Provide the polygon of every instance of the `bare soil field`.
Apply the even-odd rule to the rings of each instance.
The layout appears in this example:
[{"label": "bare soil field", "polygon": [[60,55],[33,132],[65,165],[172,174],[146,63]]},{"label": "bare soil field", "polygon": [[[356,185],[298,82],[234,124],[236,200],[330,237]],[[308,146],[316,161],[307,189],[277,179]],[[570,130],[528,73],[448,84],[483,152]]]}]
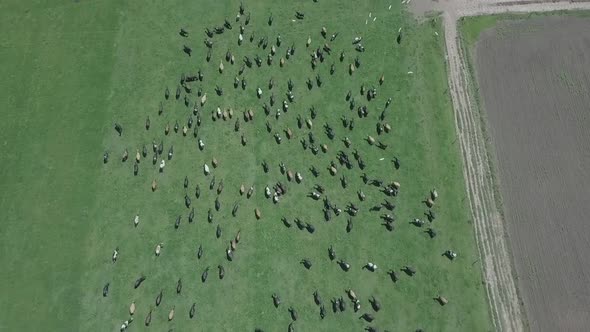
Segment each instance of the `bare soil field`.
[{"label": "bare soil field", "polygon": [[518,277],[518,284],[532,331],[584,331],[590,324],[590,287],[590,226],[586,217],[590,214],[590,129],[590,19],[558,16],[528,20],[504,21],[494,28],[483,33],[476,47],[475,61],[480,93],[495,151],[506,222]]}]

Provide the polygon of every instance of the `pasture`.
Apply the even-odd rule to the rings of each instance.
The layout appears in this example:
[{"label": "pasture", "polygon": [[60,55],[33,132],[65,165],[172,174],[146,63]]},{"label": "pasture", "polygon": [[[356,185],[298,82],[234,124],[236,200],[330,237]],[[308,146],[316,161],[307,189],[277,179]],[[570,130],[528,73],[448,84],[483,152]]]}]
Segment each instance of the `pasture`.
[{"label": "pasture", "polygon": [[586,115],[590,96],[587,91],[590,84],[587,68],[590,63],[588,53],[590,21],[584,11],[570,14],[497,17],[479,17],[464,19],[462,28],[471,52],[479,89],[481,103],[487,123],[491,149],[495,156],[498,179],[522,297],[531,329],[536,331],[583,330],[590,324],[585,312],[589,305],[587,298],[578,296],[588,282],[587,229],[584,216],[588,213],[588,198],[583,194],[590,183],[585,165],[589,164],[588,143],[590,139],[587,128],[590,124]]},{"label": "pasture", "polygon": [[[436,17],[419,24],[396,3],[373,1],[344,5],[335,1],[244,2],[244,14],[236,21],[240,1],[198,3],[82,0],[25,4],[13,1],[0,5],[2,36],[0,40],[1,108],[5,110],[0,139],[5,158],[0,174],[4,189],[0,195],[2,254],[2,292],[0,329],[93,331],[116,330],[129,318],[129,306],[134,300],[136,308],[129,330],[286,331],[291,323],[296,331],[354,331],[372,327],[384,330],[486,331],[491,325],[472,227],[470,223],[446,77],[441,24]],[[279,182],[287,189],[276,204],[264,194]],[[344,291],[352,288],[361,302],[357,313]],[[210,37],[203,31],[223,26],[226,19],[232,28]],[[312,293],[320,293],[327,313],[323,320]],[[226,251],[239,231],[240,240],[229,262]],[[324,58],[311,67],[310,54],[318,49]],[[153,164],[152,142],[163,147]],[[362,37],[363,52],[355,50],[354,37]],[[377,312],[368,301],[373,296],[379,300],[381,309]],[[287,179],[288,170],[302,175],[301,181]],[[342,298],[342,307],[333,312],[331,300]],[[379,267],[373,272],[362,267],[370,261]],[[336,263],[339,259],[351,265],[347,272]],[[228,113],[227,120],[215,115],[217,108]],[[273,306],[272,294],[280,295],[281,305]],[[358,318],[366,312],[375,317],[371,322]],[[443,255],[448,249],[458,254],[453,260]],[[200,73],[202,78],[188,83],[186,78]],[[449,301],[444,306],[434,299],[440,295]],[[242,183],[253,194],[239,194]],[[133,285],[140,276],[147,278],[138,288]],[[244,26],[243,41],[238,45],[240,25]],[[300,262],[305,258],[313,264],[308,270]],[[253,63],[241,70],[246,55]],[[153,254],[158,243],[163,243],[159,256]],[[123,128],[121,136],[114,130],[115,122]],[[111,259],[115,247],[119,249],[116,263]],[[218,276],[218,266],[224,266],[224,279]],[[337,259],[329,259],[329,247],[333,248]],[[299,313],[294,323],[289,306]],[[319,200],[307,196],[323,191]],[[296,217],[309,227],[297,227]],[[268,65],[272,46],[277,51]],[[169,322],[168,315],[174,307],[175,317]],[[377,96],[366,98],[372,88]],[[194,221],[187,219],[194,207]],[[195,316],[188,316],[194,302]],[[167,166],[158,171],[162,158]],[[144,322],[151,311],[149,328]],[[243,117],[251,109],[252,120]],[[120,160],[126,149],[128,160]],[[387,208],[384,199],[396,206]]]}]

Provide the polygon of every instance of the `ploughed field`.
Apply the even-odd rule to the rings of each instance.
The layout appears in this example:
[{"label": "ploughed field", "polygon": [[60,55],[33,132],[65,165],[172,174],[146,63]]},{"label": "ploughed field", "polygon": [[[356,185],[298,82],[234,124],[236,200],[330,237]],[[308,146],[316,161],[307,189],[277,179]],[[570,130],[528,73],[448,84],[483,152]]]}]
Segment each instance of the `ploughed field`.
[{"label": "ploughed field", "polygon": [[100,331],[118,330],[134,310],[128,330],[277,331],[292,329],[297,331],[408,330],[484,331],[491,326],[465,195],[446,77],[441,26],[436,18],[418,25],[397,4],[379,0],[365,3],[245,1],[239,18],[240,1],[146,3],[142,1],[64,1],[54,4],[12,2],[0,5],[3,31],[0,52],[2,77],[0,106],[7,112],[0,135],[6,158],[0,173],[4,190],[0,197],[3,278],[0,329]]},{"label": "ploughed field", "polygon": [[590,183],[588,168],[590,161],[590,118],[588,114],[590,78],[590,19],[582,17],[549,16],[538,18],[500,21],[496,26],[482,33],[475,49],[475,64],[483,104],[496,157],[501,193],[521,292],[531,329],[537,331],[586,330],[590,323],[587,313],[590,303],[588,295],[589,271],[590,266],[587,216],[590,211],[590,201],[587,194]]}]

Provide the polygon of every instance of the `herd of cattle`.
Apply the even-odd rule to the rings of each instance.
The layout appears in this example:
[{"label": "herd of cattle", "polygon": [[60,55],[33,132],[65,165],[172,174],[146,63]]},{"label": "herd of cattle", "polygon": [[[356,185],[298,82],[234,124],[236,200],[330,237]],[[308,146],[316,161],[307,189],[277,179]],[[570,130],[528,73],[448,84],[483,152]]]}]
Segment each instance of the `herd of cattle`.
[{"label": "herd of cattle", "polygon": [[[251,16],[241,4],[233,24],[227,19],[218,26],[205,29],[204,46],[207,50],[206,61],[217,66],[216,70],[223,76],[226,65],[237,64],[236,55],[228,50],[218,65],[212,58],[212,50],[215,46],[215,39],[231,36],[239,46],[246,42],[254,43],[262,52],[268,52],[264,60],[259,56],[243,56],[237,74],[233,79],[233,86],[238,92],[255,94],[266,117],[279,118],[290,111],[297,98],[295,91],[302,94],[306,89],[296,89],[296,78],[288,79],[287,90],[277,94],[286,96],[281,101],[276,100],[274,78],[269,78],[266,86],[249,87],[245,74],[264,65],[272,66],[278,57],[278,66],[283,67],[294,57],[298,48],[302,48],[301,56],[309,55],[309,65],[314,72],[318,66],[329,66],[330,76],[341,66],[352,76],[361,65],[361,57],[365,51],[362,36],[352,37],[350,50],[334,51],[329,44],[339,37],[338,31],[330,34],[325,26],[319,30],[320,46],[312,47],[312,36],[285,47],[281,36],[256,38],[252,32],[246,37]],[[347,136],[341,138],[343,149],[338,151],[326,169],[331,176],[327,181],[334,181],[344,188],[348,186],[347,175],[337,175],[342,167],[349,170],[346,174],[356,172],[366,185],[378,188],[382,193],[382,201],[376,202],[369,210],[379,213],[385,230],[393,232],[396,219],[394,201],[400,190],[400,183],[370,177],[365,173],[366,163],[361,152],[372,145],[387,152],[388,145],[372,136],[381,137],[393,130],[386,120],[392,99],[388,97],[383,106],[372,105],[372,109],[380,109],[380,114],[374,117],[376,134],[368,133],[360,135],[366,141],[356,147]],[[199,129],[204,125],[214,125],[205,118],[205,113],[211,112],[211,121],[234,121],[233,129],[240,137],[240,145],[247,146],[248,138],[241,130],[244,122],[255,121],[255,110],[247,109],[239,117],[232,108],[211,107],[207,112],[207,89],[193,87],[193,82],[205,83],[205,76],[200,70],[196,73],[183,73],[173,94],[167,87],[163,94],[165,99],[184,103],[191,113],[185,123],[166,124],[161,133],[168,136],[172,132],[194,137],[196,148],[201,151],[207,148]],[[367,298],[371,311],[361,312],[361,300],[352,289],[346,289],[342,296],[333,297],[325,304],[318,289],[313,294],[313,300],[318,307],[320,318],[324,319],[328,312],[327,305],[334,313],[345,311],[348,303],[368,325],[366,331],[377,331],[375,313],[383,309],[375,294]],[[343,91],[348,109],[357,113],[358,121],[364,121],[369,115],[368,105],[374,104],[385,81],[384,75],[377,75],[372,86],[360,86],[360,99],[353,91]],[[160,173],[165,171],[166,165],[174,156],[174,147],[170,144],[165,155],[164,139],[137,148],[132,162],[134,175],[138,175],[142,159],[150,160]],[[318,184],[307,195],[313,200],[322,202],[322,213],[326,221],[343,214],[347,215],[346,232],[351,232],[354,218],[360,210],[359,204],[351,201],[342,209],[329,199],[325,188]],[[307,116],[300,112],[295,118],[297,129],[307,133],[300,135],[301,148],[315,154],[328,152],[328,145],[319,143],[312,130],[318,111],[312,106]],[[209,189],[218,193],[214,203],[207,213],[207,219],[211,224],[215,211],[222,209],[219,197],[224,189],[224,179],[217,180],[210,172],[221,166],[215,158],[201,167],[204,175],[210,177]],[[224,254],[227,262],[217,265],[217,276],[220,280],[225,278],[225,268],[234,258],[234,253],[240,241],[240,231],[232,237]],[[276,205],[288,192],[288,185],[279,180],[274,185],[265,187],[262,193]],[[266,120],[266,129],[279,149],[283,138],[290,140],[295,136],[291,128],[277,130]],[[425,215],[430,223],[437,217],[433,210],[438,194],[434,188],[424,199]],[[305,181],[303,174],[291,170],[280,160],[276,165],[288,183]],[[189,209],[188,222],[192,223],[195,217],[193,197],[186,194],[189,184],[188,175],[184,180],[184,206]],[[314,78],[298,82],[309,91],[322,86],[331,76],[324,78],[316,73]],[[294,224],[301,230],[314,233],[316,227],[297,218],[292,221],[283,216],[282,223],[289,228]],[[350,271],[351,265],[343,259],[338,259],[335,251],[331,245],[327,250],[329,259],[336,262],[343,271]],[[163,294],[162,290],[155,297],[155,307],[145,304],[151,308],[144,320],[145,327],[151,324],[153,310],[161,305]],[[136,309],[136,301],[131,301],[128,318],[120,326],[121,331],[128,329],[133,320]],[[355,127],[355,118],[342,113],[341,126],[352,132]],[[287,331],[295,331],[295,324],[299,317],[296,309],[291,305],[288,309],[291,320]],[[322,130],[329,141],[334,141],[336,136],[333,125],[325,123]],[[254,187],[241,185],[237,190],[249,199],[254,193]],[[280,294],[274,293],[269,296],[269,303],[279,308],[282,304]],[[403,266],[401,271],[411,277],[418,272],[413,266]],[[154,243],[154,256],[160,256],[165,247],[163,243]],[[368,197],[362,188],[356,191],[356,199],[363,203]],[[378,269],[376,262],[368,262],[362,268],[375,273]],[[183,28],[179,30],[180,40],[187,41],[191,32]],[[140,274],[133,285],[137,290],[148,277]],[[300,262],[305,269],[312,269],[313,261],[304,257]],[[391,169],[401,168],[401,160],[392,155]],[[181,48],[189,57],[193,57],[193,49],[184,42]],[[389,269],[387,273],[394,283],[400,278],[397,271]],[[119,136],[124,137],[124,126],[118,123],[113,126]],[[447,298],[433,293],[435,300],[442,305],[447,305]],[[196,302],[186,311],[191,319],[196,315]],[[219,96],[223,96],[225,92],[221,86],[209,86]],[[145,130],[154,131],[149,114],[145,120]],[[125,148],[120,159],[124,164],[128,163],[129,151]],[[309,170],[311,175],[317,178],[322,172],[312,165]],[[450,249],[443,254],[451,261],[458,255]],[[260,170],[266,174],[272,166],[265,160]],[[425,232],[433,239],[437,234],[433,228],[425,227]],[[112,262],[116,263],[119,256],[119,246],[112,252]],[[201,273],[201,282],[207,281],[209,270],[209,266]],[[149,190],[158,191],[158,180],[155,176]],[[183,286],[182,279],[177,279],[176,292],[180,295]],[[263,217],[260,208],[255,208],[252,215],[258,219]],[[410,222],[421,228],[426,222],[418,218]],[[108,297],[110,281],[104,284],[102,295]],[[305,12],[296,12],[293,19],[305,20]],[[168,316],[169,321],[174,320],[176,307],[171,307]],[[194,199],[201,197],[201,188],[197,185],[194,190]],[[239,211],[239,202],[230,207],[234,217]],[[103,163],[108,164],[111,158],[108,151],[103,154]],[[133,227],[139,227],[140,215],[133,217]],[[218,224],[215,235],[219,239],[223,232]],[[200,246],[196,255],[200,260],[204,249]],[[160,103],[157,114],[162,115],[165,107]],[[271,14],[266,23],[272,27],[274,19]],[[181,216],[174,223],[174,228],[180,228]],[[395,40],[401,44],[401,31]],[[349,51],[354,56],[346,56]]]}]

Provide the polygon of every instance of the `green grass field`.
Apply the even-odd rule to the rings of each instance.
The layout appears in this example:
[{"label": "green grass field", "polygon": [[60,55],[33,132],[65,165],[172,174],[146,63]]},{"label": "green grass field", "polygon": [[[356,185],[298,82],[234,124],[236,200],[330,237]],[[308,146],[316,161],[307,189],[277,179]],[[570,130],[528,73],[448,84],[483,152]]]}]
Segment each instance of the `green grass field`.
[{"label": "green grass field", "polygon": [[[371,1],[350,5],[328,1],[244,2],[251,17],[242,46],[237,46],[239,1],[198,3],[141,1],[82,1],[28,2],[9,1],[0,4],[0,74],[1,144],[4,158],[0,178],[3,188],[0,199],[1,272],[0,331],[115,331],[128,316],[129,303],[136,301],[137,311],[130,330],[225,331],[286,331],[291,320],[287,308],[292,306],[298,310],[297,331],[357,331],[368,325],[391,331],[484,331],[492,329],[468,211],[446,77],[441,26],[435,18],[419,24],[402,11],[398,3]],[[361,182],[362,171],[373,178],[402,183],[396,202],[396,229],[390,233],[381,225],[380,213],[368,210],[386,197],[377,188]],[[283,39],[272,66],[246,68],[247,89],[234,89],[233,82],[244,55],[265,57],[270,52],[256,47],[256,40],[267,35],[271,45],[279,33]],[[201,111],[202,123],[198,133],[207,146],[199,152],[191,129],[186,137],[174,132],[164,136],[164,125],[187,122],[199,86],[208,94],[208,101]],[[361,208],[350,233],[346,233],[346,213],[324,222],[321,202],[305,197],[316,182],[325,187],[328,197],[342,209],[351,201]],[[260,106],[269,99],[268,79],[274,77],[277,105],[285,98],[288,78],[293,80],[296,100],[280,118],[266,117]],[[298,143],[310,130],[297,128],[297,115],[307,118],[312,104],[319,111],[312,130],[319,144],[328,144],[329,152],[314,155]],[[414,218],[425,218],[423,201],[433,187],[439,192],[432,226],[439,235],[430,240],[424,230],[408,223]],[[313,72],[309,64],[309,52],[326,42],[320,35],[321,26],[340,34],[330,45],[335,52]],[[201,68],[204,81],[192,84],[191,108],[173,98],[181,73],[194,73]],[[367,165],[365,170],[340,168],[335,178],[326,169],[341,149],[351,157],[356,148]],[[151,142],[163,140],[165,153],[172,144],[175,155],[161,175],[151,162]],[[361,300],[362,310],[355,314],[348,300],[346,312],[333,314],[329,299],[342,296],[352,287]],[[211,62],[205,62],[204,28],[222,25],[225,17],[234,24],[232,30],[215,36]],[[209,224],[206,216],[217,195],[208,189],[212,175],[225,183],[220,209]],[[279,181],[288,185],[288,193],[277,206],[263,196],[263,188]],[[377,135],[375,126],[387,97],[394,99],[385,120],[394,129],[388,134]],[[368,105],[369,117],[360,120],[344,99],[350,89],[358,105]],[[281,224],[283,215],[291,221],[297,217],[316,226],[314,234]],[[295,137],[277,145],[265,126],[267,119],[276,133],[291,127]],[[304,175],[303,183],[289,182],[278,170],[279,161]],[[234,120],[213,122],[210,113],[218,107],[235,109]],[[228,242],[241,229],[241,240],[232,263],[224,258]],[[327,257],[329,245],[353,267],[346,273]],[[150,152],[140,163],[138,176],[133,176],[133,156],[145,143]],[[234,132],[234,123],[246,108],[256,112],[254,122],[241,122],[240,133]],[[318,289],[329,313],[322,321],[311,293]],[[192,199],[197,221],[189,225],[183,199],[186,192]],[[164,293],[162,304],[154,310],[149,329],[142,323],[161,289]],[[369,103],[358,94],[361,85],[377,87],[377,98]],[[236,56],[237,64],[225,63],[223,75],[216,70],[228,49]],[[297,51],[281,69],[277,63],[292,43]],[[241,183],[257,188],[251,199],[238,195]],[[350,41],[357,35],[363,36],[364,54],[355,52]],[[220,166],[205,177],[201,168],[215,157]],[[382,310],[375,314],[367,301],[372,294],[381,300]],[[367,134],[389,145],[385,151],[366,143]],[[304,82],[320,74],[323,86],[308,90]],[[357,55],[363,64],[351,76],[346,69]],[[340,117],[354,118],[355,130],[343,129]],[[324,122],[333,126],[336,136],[332,142],[323,132]],[[399,270],[406,264],[416,268],[417,274],[411,278]],[[371,325],[357,318],[366,311],[377,317]],[[370,260],[380,267],[374,274],[360,268]],[[454,262],[440,255],[448,248],[459,254]],[[155,257],[152,250],[159,241],[165,244],[161,257]],[[279,293],[283,304],[275,310],[270,295]],[[401,279],[395,285],[385,272],[395,269]],[[450,302],[442,308],[432,298],[443,294]],[[197,316],[191,320],[187,314],[192,303],[197,302]],[[212,267],[206,284],[201,282],[200,275],[207,266]],[[396,171],[389,160],[395,155],[401,159],[401,168]],[[307,257],[314,263],[309,272],[298,262]],[[136,290],[133,282],[143,273],[148,279]],[[114,121],[125,126],[122,138],[113,129]],[[293,22],[295,10],[305,12],[305,20]],[[127,147],[131,159],[122,164],[119,157]],[[119,261],[111,263],[112,250],[120,247]],[[218,264],[225,266],[225,279],[217,279]],[[104,283],[111,282],[109,297],[101,296]],[[177,279],[183,278],[182,295],[175,294]],[[348,179],[348,188],[342,188],[338,179],[343,173]],[[240,202],[238,216],[231,217],[233,202]],[[193,48],[190,58],[181,51],[184,43]],[[360,188],[368,195],[361,203],[355,193]],[[110,163],[102,164],[102,152],[110,151]],[[399,26],[403,28],[402,44],[395,43]],[[346,135],[353,143],[348,150],[340,140]],[[159,189],[152,194],[150,187],[152,180],[157,178]],[[177,34],[182,26],[191,34],[185,39]],[[177,215],[183,215],[180,229],[173,229]],[[215,96],[215,84],[225,89],[222,97]],[[271,167],[265,175],[260,164],[266,159]],[[262,100],[255,98],[258,85],[265,91]],[[308,169],[313,165],[321,171],[315,179]],[[173,306],[177,313],[171,323],[166,318]],[[131,221],[137,213],[142,220],[136,229]],[[143,127],[148,114],[152,122],[149,132]],[[202,244],[204,256],[197,261],[196,250]],[[217,224],[224,230],[220,240],[215,235]],[[170,100],[163,99],[166,86],[172,91]],[[249,140],[245,148],[239,144],[241,134]],[[255,207],[263,212],[260,221],[254,218]],[[163,102],[165,113],[158,117],[158,103]],[[198,183],[202,193],[198,200],[193,194]],[[341,49],[346,51],[344,62],[337,61]],[[308,35],[313,39],[309,50],[304,47]],[[266,24],[270,12],[275,19],[271,27]],[[182,188],[185,175],[189,178],[189,189]],[[382,73],[386,80],[381,87],[377,81]],[[370,11],[377,19],[366,24]],[[253,44],[247,39],[252,32],[257,36]],[[336,70],[331,76],[328,69],[333,62]]]}]

